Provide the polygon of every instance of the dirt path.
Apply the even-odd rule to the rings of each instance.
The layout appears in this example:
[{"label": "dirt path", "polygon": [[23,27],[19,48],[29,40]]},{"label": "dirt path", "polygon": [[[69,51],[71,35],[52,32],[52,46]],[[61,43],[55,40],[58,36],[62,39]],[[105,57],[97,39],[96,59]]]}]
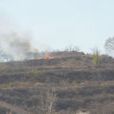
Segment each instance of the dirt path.
[{"label": "dirt path", "polygon": [[34,114],[32,113],[27,111],[21,108],[10,104],[2,101],[0,101],[0,107],[2,107],[8,109],[12,112],[15,112],[17,114]]}]

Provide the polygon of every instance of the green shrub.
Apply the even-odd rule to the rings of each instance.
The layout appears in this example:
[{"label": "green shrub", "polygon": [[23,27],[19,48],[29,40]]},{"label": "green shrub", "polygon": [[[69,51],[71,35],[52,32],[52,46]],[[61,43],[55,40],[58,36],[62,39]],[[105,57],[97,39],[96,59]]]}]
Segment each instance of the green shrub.
[{"label": "green shrub", "polygon": [[101,60],[100,53],[98,49],[95,49],[93,53],[93,55],[92,60],[94,65],[99,65]]}]

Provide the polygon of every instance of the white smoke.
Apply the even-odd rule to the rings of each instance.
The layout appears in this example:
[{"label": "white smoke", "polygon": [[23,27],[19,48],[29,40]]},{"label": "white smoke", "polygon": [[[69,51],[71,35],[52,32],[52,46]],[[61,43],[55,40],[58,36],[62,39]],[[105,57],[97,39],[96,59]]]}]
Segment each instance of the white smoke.
[{"label": "white smoke", "polygon": [[23,34],[18,33],[14,32],[16,33],[11,33],[6,35],[2,35],[0,39],[0,48],[1,52],[10,57],[12,58],[10,59],[17,60],[23,60],[27,58],[27,55],[28,53],[33,51],[34,49],[29,38]]}]

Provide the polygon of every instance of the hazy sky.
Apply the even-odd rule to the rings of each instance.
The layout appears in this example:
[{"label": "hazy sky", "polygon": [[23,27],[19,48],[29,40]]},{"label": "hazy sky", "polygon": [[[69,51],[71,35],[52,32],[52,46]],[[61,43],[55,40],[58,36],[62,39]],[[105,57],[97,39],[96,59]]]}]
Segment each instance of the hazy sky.
[{"label": "hazy sky", "polygon": [[51,47],[54,49],[62,49],[69,45],[78,46],[81,50],[86,51],[88,51],[95,47],[99,47],[102,51],[104,43],[107,38],[110,37],[114,36],[114,0],[0,0],[0,31],[2,32],[10,30],[14,30],[18,31],[19,30],[28,34],[32,36],[34,44],[37,45],[43,44],[47,46]]}]

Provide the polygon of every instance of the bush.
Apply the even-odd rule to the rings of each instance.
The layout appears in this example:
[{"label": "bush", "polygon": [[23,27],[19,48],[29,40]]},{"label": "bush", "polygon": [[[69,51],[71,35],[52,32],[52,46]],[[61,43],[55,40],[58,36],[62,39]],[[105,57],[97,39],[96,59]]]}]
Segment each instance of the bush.
[{"label": "bush", "polygon": [[98,49],[94,49],[92,60],[93,60],[93,64],[95,65],[99,65],[101,60],[100,53]]}]

